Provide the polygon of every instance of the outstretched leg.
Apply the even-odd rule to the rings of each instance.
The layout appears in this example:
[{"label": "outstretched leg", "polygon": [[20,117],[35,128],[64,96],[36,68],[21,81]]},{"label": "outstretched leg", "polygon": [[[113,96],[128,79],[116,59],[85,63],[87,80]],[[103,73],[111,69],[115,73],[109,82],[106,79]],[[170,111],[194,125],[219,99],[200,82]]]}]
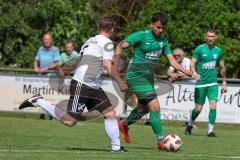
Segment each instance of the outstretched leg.
[{"label": "outstretched leg", "polygon": [[77,122],[77,120],[70,116],[67,112],[62,110],[62,109],[55,105],[54,105],[47,101],[43,99],[43,97],[39,94],[34,95],[34,96],[27,99],[19,106],[19,109],[23,109],[27,107],[39,107],[43,109],[44,110],[55,119],[58,120],[67,126],[72,126],[76,124]]},{"label": "outstretched leg", "polygon": [[143,105],[139,103],[138,104],[134,109],[133,109],[128,117],[124,120],[120,120],[118,123],[120,132],[121,132],[122,137],[127,143],[131,143],[131,141],[130,137],[128,133],[129,128],[127,127],[130,126],[132,124],[133,124],[139,120],[150,111],[149,110],[147,107],[148,106]]}]

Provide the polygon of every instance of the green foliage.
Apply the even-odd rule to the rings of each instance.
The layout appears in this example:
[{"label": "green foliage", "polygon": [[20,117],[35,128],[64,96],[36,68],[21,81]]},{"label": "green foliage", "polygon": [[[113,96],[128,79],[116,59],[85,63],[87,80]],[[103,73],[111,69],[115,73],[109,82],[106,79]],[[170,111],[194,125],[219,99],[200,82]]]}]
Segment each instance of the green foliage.
[{"label": "green foliage", "polygon": [[31,67],[36,53],[41,44],[42,35],[46,32],[52,33],[55,45],[62,51],[64,50],[64,42],[69,39],[73,40],[75,42],[76,50],[79,50],[82,44],[88,37],[96,32],[96,27],[94,15],[87,0],[81,0],[81,2],[76,0],[34,0],[26,1],[22,0],[14,1],[9,1],[5,0],[0,3],[0,50],[2,57],[0,65],[2,66],[23,67]]},{"label": "green foliage", "polygon": [[[225,0],[197,0],[193,1],[183,0],[167,0],[169,1],[161,0],[149,0],[146,8],[140,14],[141,19],[134,22],[129,25],[125,33],[127,35],[140,29],[148,27],[150,23],[151,16],[154,12],[161,11],[165,12],[168,16],[169,21],[168,23],[166,32],[164,33],[165,37],[169,40],[172,49],[179,47],[183,48],[187,56],[191,57],[194,50],[199,44],[204,43],[204,34],[208,28],[215,28],[218,32],[218,36],[219,38],[217,43],[223,50],[225,54],[225,61],[227,68],[228,73],[228,77],[240,77],[239,67],[234,64],[240,64],[240,59],[239,55],[240,49],[240,24],[239,26],[240,18],[240,5],[239,1],[235,0],[223,1]],[[166,59],[161,59],[159,64],[162,64],[159,66],[166,68],[167,64]]]},{"label": "green foliage", "polygon": [[[73,40],[75,44],[75,49],[78,51],[85,40],[96,33],[97,27],[96,23],[98,15],[107,14],[116,17],[118,26],[117,25],[118,38],[122,39],[121,32],[126,36],[133,32],[149,27],[152,14],[158,11],[164,11],[168,16],[169,21],[166,32],[163,34],[169,41],[172,49],[179,47],[183,48],[187,56],[191,57],[194,50],[199,44],[204,43],[204,33],[210,27],[215,28],[218,32],[218,40],[217,44],[223,49],[225,56],[225,60],[227,68],[228,77],[240,77],[240,67],[234,64],[240,64],[240,58],[239,54],[240,50],[240,4],[239,0],[167,0],[130,0],[126,1],[116,0],[104,0],[100,1],[88,0],[18,0],[14,1],[4,0],[0,0],[0,55],[2,55],[0,61],[0,67],[5,66],[25,67],[30,68],[37,50],[41,44],[42,35],[46,32],[52,32],[55,45],[63,51],[64,42],[69,39]],[[165,58],[159,59],[159,65],[161,69],[159,73],[164,74],[168,64]],[[128,54],[127,60],[132,56]],[[130,53],[130,51],[125,52]]]}]

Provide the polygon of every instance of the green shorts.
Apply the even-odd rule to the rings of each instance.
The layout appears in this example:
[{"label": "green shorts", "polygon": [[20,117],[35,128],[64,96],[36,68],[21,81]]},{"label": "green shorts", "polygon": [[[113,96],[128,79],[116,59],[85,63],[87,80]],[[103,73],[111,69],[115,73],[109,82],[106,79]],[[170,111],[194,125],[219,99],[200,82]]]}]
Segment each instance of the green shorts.
[{"label": "green shorts", "polygon": [[157,96],[156,92],[154,88],[154,77],[152,76],[139,76],[139,73],[137,76],[135,73],[131,72],[126,74],[126,80],[130,91],[134,92],[139,100],[148,97],[155,97]]},{"label": "green shorts", "polygon": [[203,87],[199,88],[195,88],[195,92],[194,96],[195,102],[196,104],[203,105],[205,102],[206,97],[208,97],[208,100],[211,101],[217,101],[218,97],[218,85],[213,85],[215,86]]}]

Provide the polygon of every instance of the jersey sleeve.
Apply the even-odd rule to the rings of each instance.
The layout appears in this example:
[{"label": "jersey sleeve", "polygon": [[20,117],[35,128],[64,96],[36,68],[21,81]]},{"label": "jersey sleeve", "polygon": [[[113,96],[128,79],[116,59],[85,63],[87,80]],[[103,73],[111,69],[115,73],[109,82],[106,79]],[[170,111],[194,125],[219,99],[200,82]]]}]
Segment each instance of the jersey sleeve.
[{"label": "jersey sleeve", "polygon": [[163,49],[163,54],[165,55],[172,54],[170,47],[168,42],[166,42],[166,44]]},{"label": "jersey sleeve", "polygon": [[200,47],[197,47],[194,51],[193,56],[192,57],[197,60],[199,59],[200,49]]},{"label": "jersey sleeve", "polygon": [[143,35],[143,31],[139,31],[139,32],[132,33],[132,34],[125,38],[125,40],[130,46],[134,46],[134,45],[142,40]]},{"label": "jersey sleeve", "polygon": [[114,52],[114,46],[113,42],[110,41],[106,42],[103,46],[103,60],[107,60],[105,59],[109,60],[113,60]]}]

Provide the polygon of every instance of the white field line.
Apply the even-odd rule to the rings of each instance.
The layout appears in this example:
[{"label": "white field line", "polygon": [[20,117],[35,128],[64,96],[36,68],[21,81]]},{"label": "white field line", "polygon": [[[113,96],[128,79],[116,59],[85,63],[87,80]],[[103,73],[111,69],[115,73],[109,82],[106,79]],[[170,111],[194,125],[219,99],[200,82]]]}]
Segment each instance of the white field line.
[{"label": "white field line", "polygon": [[[65,150],[67,151],[61,150],[25,150],[7,149],[0,149],[0,154],[3,153],[72,153],[79,154],[86,153],[86,151],[77,151]],[[163,152],[162,156],[171,157],[176,157],[182,159],[186,159],[186,157],[204,158],[224,159],[240,159],[240,156],[228,156],[214,155],[210,155],[192,154],[177,154],[179,153],[173,154],[164,154]],[[99,151],[90,151],[91,153],[95,153],[99,154]],[[128,152],[128,154],[131,154],[131,152]],[[109,153],[111,153],[110,151]]]}]

